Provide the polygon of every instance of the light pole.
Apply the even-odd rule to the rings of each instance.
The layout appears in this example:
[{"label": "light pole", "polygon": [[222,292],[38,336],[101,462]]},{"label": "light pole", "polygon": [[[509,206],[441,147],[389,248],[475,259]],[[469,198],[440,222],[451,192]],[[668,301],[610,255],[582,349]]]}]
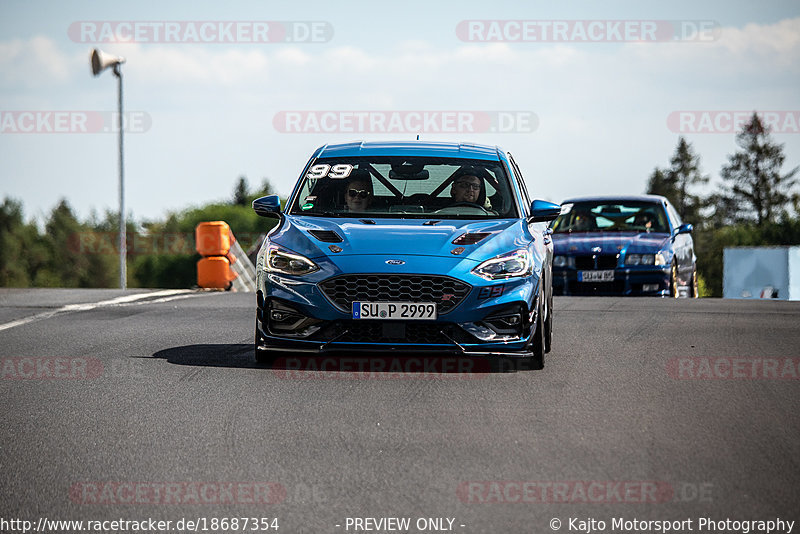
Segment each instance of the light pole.
[{"label": "light pole", "polygon": [[109,55],[95,48],[89,53],[93,76],[97,76],[108,67],[113,67],[113,72],[118,81],[118,113],[119,155],[119,230],[120,288],[124,290],[127,286],[126,259],[126,223],[124,197],[124,162],[123,139],[124,126],[123,113],[123,98],[121,64],[125,62],[125,58]]}]

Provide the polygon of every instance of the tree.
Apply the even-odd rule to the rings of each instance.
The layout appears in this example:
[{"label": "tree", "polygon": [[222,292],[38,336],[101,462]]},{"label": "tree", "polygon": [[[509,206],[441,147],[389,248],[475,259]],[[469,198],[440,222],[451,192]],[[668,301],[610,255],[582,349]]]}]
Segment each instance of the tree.
[{"label": "tree", "polygon": [[269,179],[265,177],[262,181],[262,184],[258,191],[253,194],[254,198],[257,198],[274,194],[276,194],[272,185]]},{"label": "tree", "polygon": [[674,183],[667,175],[665,171],[656,167],[653,171],[649,179],[646,193],[648,194],[664,196],[672,202],[677,198],[677,189]]},{"label": "tree", "polygon": [[268,178],[264,178],[259,188],[251,192],[248,198],[248,202],[247,206],[251,208],[252,201],[258,198],[270,195],[276,194],[272,185]]},{"label": "tree", "polygon": [[737,225],[748,222],[742,218],[737,201],[723,192],[715,192],[708,197],[706,201],[706,206],[708,206],[713,216],[709,216],[705,222],[710,228],[720,228]]},{"label": "tree", "polygon": [[245,176],[241,176],[238,181],[234,191],[233,200],[234,205],[244,206],[248,206],[249,189],[246,177]]},{"label": "tree", "polygon": [[700,169],[700,157],[694,153],[691,145],[681,136],[671,161],[671,167],[667,173],[669,181],[674,184],[677,196],[673,204],[681,219],[686,220],[699,221],[700,212],[705,203],[702,198],[691,191],[694,186],[707,184],[710,178],[701,174]]},{"label": "tree", "polygon": [[648,181],[647,193],[664,196],[671,202],[682,219],[699,222],[701,218],[700,210],[707,204],[704,199],[691,191],[695,186],[705,184],[709,180],[708,176],[703,176],[700,171],[700,157],[694,153],[691,144],[687,142],[685,138],[681,136],[671,159],[669,169],[663,169],[655,168]]},{"label": "tree", "polygon": [[26,251],[25,234],[26,234],[21,205],[19,202],[6,198],[0,208],[0,259],[0,287],[25,287],[29,285],[30,281]]},{"label": "tree", "polygon": [[85,228],[77,219],[67,201],[63,198],[52,211],[45,225],[46,239],[51,251],[50,258],[46,265],[36,273],[35,282],[37,286],[58,287],[94,287],[89,275],[89,259],[90,255],[74,247],[75,239]]},{"label": "tree", "polygon": [[791,191],[797,180],[795,176],[799,166],[784,174],[780,174],[784,162],[783,145],[775,143],[770,136],[770,129],[764,125],[755,112],[750,120],[736,136],[736,143],[741,149],[728,158],[728,164],[723,166],[720,173],[722,178],[728,185],[724,186],[721,195],[727,198],[740,218],[756,221],[759,226],[776,221],[776,217],[783,214],[797,196]]}]

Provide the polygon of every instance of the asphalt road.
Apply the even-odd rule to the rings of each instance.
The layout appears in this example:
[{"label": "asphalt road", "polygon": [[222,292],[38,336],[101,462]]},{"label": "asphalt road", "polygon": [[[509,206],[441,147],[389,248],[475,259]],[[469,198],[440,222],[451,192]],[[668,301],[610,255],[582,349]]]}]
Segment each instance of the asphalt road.
[{"label": "asphalt road", "polygon": [[[612,519],[684,521],[681,531],[703,531],[699,520],[800,520],[800,368],[800,303],[743,301],[592,298],[556,298],[554,346],[543,371],[489,372],[420,372],[414,360],[381,360],[391,372],[332,372],[333,366],[352,370],[365,362],[288,359],[276,368],[260,368],[251,361],[255,296],[229,293],[160,293],[93,290],[0,290],[0,346],[2,417],[0,440],[0,515],[3,520],[156,520],[173,521],[204,518],[209,532],[215,517],[277,518],[281,534],[371,532],[552,533],[551,519],[561,520],[560,533],[591,525],[569,520],[606,521],[603,531],[612,532]],[[354,518],[410,518],[409,529],[367,522],[355,529]],[[658,532],[654,524],[629,531]],[[440,525],[427,518],[446,518]]]}]

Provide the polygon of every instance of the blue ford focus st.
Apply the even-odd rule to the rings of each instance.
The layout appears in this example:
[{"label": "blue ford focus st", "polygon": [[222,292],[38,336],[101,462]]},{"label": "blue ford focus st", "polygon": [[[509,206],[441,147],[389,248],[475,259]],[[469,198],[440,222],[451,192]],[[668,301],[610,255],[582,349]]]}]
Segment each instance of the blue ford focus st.
[{"label": "blue ford focus st", "polygon": [[511,155],[498,147],[417,141],[390,143],[353,143],[322,146],[312,154],[283,210],[277,196],[262,197],[252,203],[257,214],[280,219],[261,246],[257,262],[256,361],[267,362],[283,352],[431,352],[470,356],[529,358],[532,368],[541,368],[552,338],[552,244],[546,224],[560,214],[560,205],[540,200],[531,201],[521,174]]},{"label": "blue ford focus st", "polygon": [[680,296],[697,297],[696,258],[691,237],[692,225],[683,223],[673,207],[665,197],[652,195],[618,197],[585,197],[566,200],[562,205],[562,212],[552,225],[555,252],[553,285],[556,294],[573,295],[623,295]]}]

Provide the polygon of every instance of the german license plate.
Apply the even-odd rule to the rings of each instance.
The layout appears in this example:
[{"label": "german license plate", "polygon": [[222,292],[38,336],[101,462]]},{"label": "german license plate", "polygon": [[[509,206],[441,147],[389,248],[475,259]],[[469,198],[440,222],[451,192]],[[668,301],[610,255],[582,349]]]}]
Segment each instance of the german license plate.
[{"label": "german license plate", "polygon": [[433,320],[437,318],[437,307],[435,303],[415,302],[353,302],[352,309],[352,319],[359,319],[403,320]]},{"label": "german license plate", "polygon": [[578,282],[609,282],[614,281],[615,270],[600,270],[598,271],[578,271]]}]

